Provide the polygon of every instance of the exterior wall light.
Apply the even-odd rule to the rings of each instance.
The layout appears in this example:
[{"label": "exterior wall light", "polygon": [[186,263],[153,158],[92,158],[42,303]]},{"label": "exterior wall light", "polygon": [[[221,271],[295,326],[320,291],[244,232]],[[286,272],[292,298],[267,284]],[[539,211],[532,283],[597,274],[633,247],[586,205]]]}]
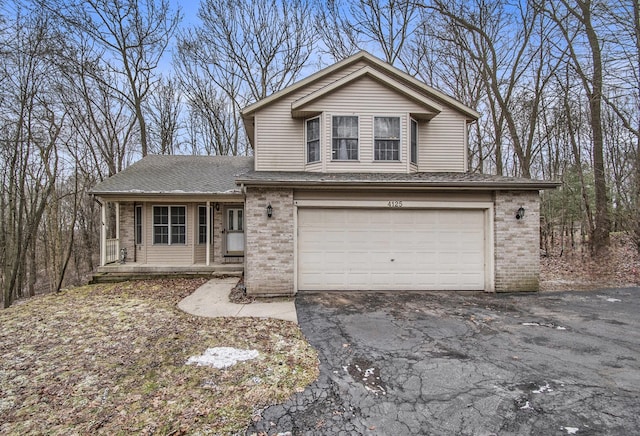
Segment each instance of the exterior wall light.
[{"label": "exterior wall light", "polygon": [[273,213],[273,209],[270,203],[269,203],[266,209],[267,213],[267,217],[270,218],[271,218]]},{"label": "exterior wall light", "polygon": [[523,219],[525,215],[525,209],[522,207],[520,207],[517,212],[515,216],[517,220]]},{"label": "exterior wall light", "polygon": [[218,211],[220,210],[220,203],[216,202],[215,205],[215,210]]}]

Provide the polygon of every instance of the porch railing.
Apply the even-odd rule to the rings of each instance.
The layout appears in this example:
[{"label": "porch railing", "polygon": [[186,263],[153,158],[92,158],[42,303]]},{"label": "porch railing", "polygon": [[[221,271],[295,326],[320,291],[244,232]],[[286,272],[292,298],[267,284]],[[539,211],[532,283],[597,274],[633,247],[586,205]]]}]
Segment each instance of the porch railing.
[{"label": "porch railing", "polygon": [[106,255],[105,264],[113,263],[119,260],[119,239],[106,239]]}]

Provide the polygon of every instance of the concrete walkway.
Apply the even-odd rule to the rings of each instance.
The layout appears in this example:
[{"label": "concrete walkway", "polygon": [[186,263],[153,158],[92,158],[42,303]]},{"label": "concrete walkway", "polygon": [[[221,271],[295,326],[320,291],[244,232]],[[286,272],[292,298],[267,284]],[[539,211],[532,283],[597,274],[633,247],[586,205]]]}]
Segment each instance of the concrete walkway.
[{"label": "concrete walkway", "polygon": [[280,299],[276,301],[260,300],[247,304],[239,304],[230,302],[228,297],[231,290],[238,282],[238,278],[211,279],[193,293],[178,303],[178,307],[185,312],[193,315],[207,317],[252,317],[281,319],[297,323],[297,315],[293,297],[285,300]]}]

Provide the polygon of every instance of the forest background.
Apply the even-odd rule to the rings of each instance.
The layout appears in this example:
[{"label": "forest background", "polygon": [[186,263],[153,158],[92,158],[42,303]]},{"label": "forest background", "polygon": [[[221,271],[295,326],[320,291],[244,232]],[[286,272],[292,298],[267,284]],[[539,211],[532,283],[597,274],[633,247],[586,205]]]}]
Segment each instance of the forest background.
[{"label": "forest background", "polygon": [[541,248],[548,260],[576,249],[596,258],[609,250],[612,234],[623,234],[638,253],[640,247],[640,0],[353,0],[205,0],[184,10],[169,0],[0,0],[0,284],[5,308],[15,300],[82,282],[96,266],[100,222],[99,206],[89,193],[94,185],[148,154],[242,155],[251,153],[240,118],[240,109],[363,49],[483,113],[481,119],[470,126],[468,159],[470,171],[512,176],[563,181],[561,189],[542,193]]}]

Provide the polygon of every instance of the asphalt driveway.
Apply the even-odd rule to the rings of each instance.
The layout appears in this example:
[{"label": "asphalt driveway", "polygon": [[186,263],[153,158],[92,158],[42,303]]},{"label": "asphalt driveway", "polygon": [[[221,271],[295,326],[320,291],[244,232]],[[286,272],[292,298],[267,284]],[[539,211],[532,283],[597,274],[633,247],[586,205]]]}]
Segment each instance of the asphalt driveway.
[{"label": "asphalt driveway", "polygon": [[566,435],[636,435],[640,426],[640,287],[589,292],[571,292],[518,295],[491,295],[479,293],[334,293],[298,295],[296,302],[300,326],[311,343],[319,350],[321,372],[318,381],[284,404],[265,409],[247,433],[338,434],[408,435],[413,434],[462,435],[523,434]]}]

